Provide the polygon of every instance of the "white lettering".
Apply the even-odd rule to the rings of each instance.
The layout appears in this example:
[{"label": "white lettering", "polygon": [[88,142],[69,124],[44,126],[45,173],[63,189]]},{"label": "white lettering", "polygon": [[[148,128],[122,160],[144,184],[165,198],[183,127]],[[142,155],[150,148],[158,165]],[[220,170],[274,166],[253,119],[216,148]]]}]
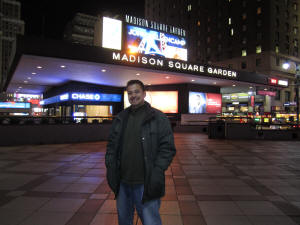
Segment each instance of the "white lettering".
[{"label": "white lettering", "polygon": [[117,53],[113,52],[113,60],[120,60],[120,53]]}]

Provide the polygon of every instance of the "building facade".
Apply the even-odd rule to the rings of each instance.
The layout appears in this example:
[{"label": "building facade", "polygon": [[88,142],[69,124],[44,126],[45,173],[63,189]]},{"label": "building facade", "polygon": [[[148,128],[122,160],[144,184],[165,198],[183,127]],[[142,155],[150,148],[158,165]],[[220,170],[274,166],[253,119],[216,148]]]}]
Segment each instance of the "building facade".
[{"label": "building facade", "polygon": [[[146,0],[145,7],[145,14],[146,18],[171,24],[176,24],[186,29],[189,37],[189,60],[250,72],[262,73],[272,77],[285,78],[289,79],[291,85],[294,83],[296,66],[300,63],[299,52],[300,28],[299,22],[300,16],[300,0],[226,0],[222,1],[214,0],[178,0],[174,1],[168,0],[163,1],[155,0]],[[283,106],[284,103],[295,101],[295,91],[293,85],[288,88],[281,90],[273,100],[273,105]],[[290,62],[290,68],[286,70],[281,67],[286,62]]]},{"label": "building facade", "polygon": [[13,0],[0,0],[0,60],[0,90],[1,92],[6,81],[8,72],[14,56],[16,47],[16,35],[24,35],[25,25],[24,21],[21,20],[21,6],[20,2]]},{"label": "building facade", "polygon": [[93,46],[94,44],[94,39],[95,25],[98,19],[98,17],[93,16],[81,13],[77,13],[74,17],[73,20],[68,23],[65,29],[64,36],[64,40],[74,43],[79,44]]}]

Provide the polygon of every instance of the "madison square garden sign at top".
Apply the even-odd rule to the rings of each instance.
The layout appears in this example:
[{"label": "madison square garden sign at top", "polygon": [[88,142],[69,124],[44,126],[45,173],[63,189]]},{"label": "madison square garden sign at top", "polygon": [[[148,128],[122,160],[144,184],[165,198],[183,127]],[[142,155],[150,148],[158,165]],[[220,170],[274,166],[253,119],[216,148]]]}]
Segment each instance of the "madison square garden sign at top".
[{"label": "madison square garden sign at top", "polygon": [[103,17],[102,36],[102,47],[107,48],[112,50],[111,55],[111,60],[122,64],[131,65],[138,65],[142,67],[180,72],[203,75],[236,80],[239,74],[235,71],[210,66],[206,66],[195,63],[189,63],[186,36],[186,31],[180,28],[144,19],[129,15],[125,15],[124,21],[119,20],[106,17]]}]

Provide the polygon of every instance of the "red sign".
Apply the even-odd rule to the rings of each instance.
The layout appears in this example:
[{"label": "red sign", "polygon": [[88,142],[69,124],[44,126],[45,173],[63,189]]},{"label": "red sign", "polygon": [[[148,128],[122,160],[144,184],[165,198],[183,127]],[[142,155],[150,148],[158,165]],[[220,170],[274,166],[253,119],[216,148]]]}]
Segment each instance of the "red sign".
[{"label": "red sign", "polygon": [[251,97],[251,107],[254,107],[255,103],[255,99],[253,95]]},{"label": "red sign", "polygon": [[206,108],[206,113],[221,113],[222,99],[221,94],[206,93],[207,97],[206,102],[207,103]]},{"label": "red sign", "polygon": [[265,95],[272,96],[276,96],[276,92],[269,91],[259,90],[257,92],[258,95]]},{"label": "red sign", "polygon": [[277,85],[278,81],[278,79],[272,78],[270,80],[271,85],[272,84]]}]

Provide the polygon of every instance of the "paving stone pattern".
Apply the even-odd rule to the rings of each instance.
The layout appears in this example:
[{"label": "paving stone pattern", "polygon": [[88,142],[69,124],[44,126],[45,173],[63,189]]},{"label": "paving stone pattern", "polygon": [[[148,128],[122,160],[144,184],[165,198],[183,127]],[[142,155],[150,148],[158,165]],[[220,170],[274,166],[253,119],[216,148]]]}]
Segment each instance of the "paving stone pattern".
[{"label": "paving stone pattern", "polygon": [[[175,134],[177,153],[170,167],[166,172],[166,194],[163,199],[160,211],[164,225],[300,225],[300,142],[215,140],[208,139],[205,134],[184,134]],[[92,143],[0,147],[0,225],[117,225],[118,221],[115,200],[107,184],[105,176],[106,172],[104,161],[106,142],[96,142]],[[135,215],[134,224],[141,225],[140,219]]]}]

